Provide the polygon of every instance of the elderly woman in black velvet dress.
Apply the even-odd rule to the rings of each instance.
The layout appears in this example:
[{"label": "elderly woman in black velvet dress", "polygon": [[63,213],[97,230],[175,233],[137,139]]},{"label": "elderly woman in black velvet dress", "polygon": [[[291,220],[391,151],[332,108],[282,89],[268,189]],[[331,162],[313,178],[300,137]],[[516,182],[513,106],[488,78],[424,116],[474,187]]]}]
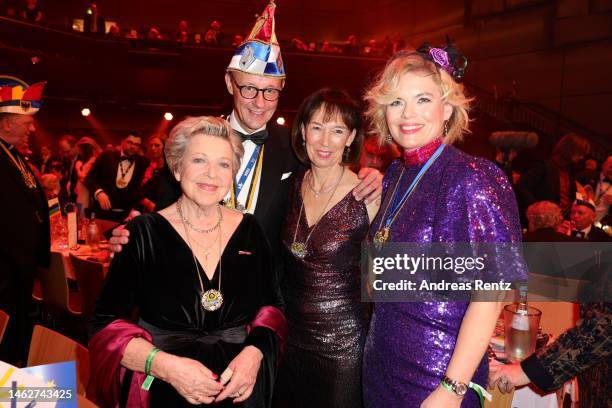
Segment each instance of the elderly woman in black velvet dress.
[{"label": "elderly woman in black velvet dress", "polygon": [[[90,346],[92,371],[96,373],[92,378],[88,395],[103,406],[115,406],[118,400],[141,406],[179,407],[191,405],[261,407],[269,406],[280,344],[285,328],[277,282],[271,267],[270,250],[262,230],[253,217],[218,205],[225,195],[238,168],[243,151],[240,140],[223,120],[211,117],[187,118],[174,128],[165,147],[166,158],[172,172],[181,185],[182,195],[173,205],[159,212],[137,217],[128,224],[131,240],[114,258],[92,321]],[[119,381],[130,382],[129,393],[119,392]],[[137,312],[137,321],[130,319]]]}]

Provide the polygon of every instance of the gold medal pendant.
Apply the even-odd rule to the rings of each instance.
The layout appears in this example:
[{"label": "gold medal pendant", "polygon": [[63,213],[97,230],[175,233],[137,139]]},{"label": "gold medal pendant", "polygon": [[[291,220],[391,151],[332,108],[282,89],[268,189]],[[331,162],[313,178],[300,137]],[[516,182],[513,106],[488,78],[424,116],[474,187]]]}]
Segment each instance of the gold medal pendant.
[{"label": "gold medal pendant", "polygon": [[305,258],[306,252],[306,247],[304,243],[298,242],[293,242],[291,245],[290,249],[293,254],[297,257],[301,259]]},{"label": "gold medal pendant", "polygon": [[387,227],[385,228],[380,229],[375,233],[374,238],[374,243],[379,250],[381,246],[388,240],[389,236],[389,228]]},{"label": "gold medal pendant", "polygon": [[23,175],[24,181],[27,187],[31,189],[35,189],[36,187],[36,182],[34,177],[31,173],[27,172],[24,172]]},{"label": "gold medal pendant", "polygon": [[201,304],[204,309],[211,312],[218,310],[222,306],[223,302],[223,296],[221,292],[215,289],[210,289],[202,294],[201,300]]},{"label": "gold medal pendant", "polygon": [[126,187],[127,185],[127,184],[123,179],[119,179],[116,184],[118,188],[122,189]]}]

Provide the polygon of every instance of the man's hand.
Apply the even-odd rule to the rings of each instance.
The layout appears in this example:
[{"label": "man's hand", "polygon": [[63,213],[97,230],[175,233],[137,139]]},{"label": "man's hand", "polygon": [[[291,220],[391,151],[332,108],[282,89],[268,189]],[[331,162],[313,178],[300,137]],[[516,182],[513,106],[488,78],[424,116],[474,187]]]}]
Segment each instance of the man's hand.
[{"label": "man's hand", "polygon": [[102,192],[98,193],[95,198],[98,202],[100,206],[103,210],[109,210],[112,208],[110,199],[106,193],[102,191]]},{"label": "man's hand", "polygon": [[368,204],[375,200],[379,200],[382,194],[382,183],[383,175],[378,170],[371,168],[361,168],[358,174],[358,178],[362,181],[353,190],[353,194],[356,200],[361,201],[365,196],[365,203]]},{"label": "man's hand", "polygon": [[112,235],[109,241],[111,251],[114,253],[118,253],[122,251],[122,246],[127,244],[129,241],[129,231],[122,225],[112,230]]}]

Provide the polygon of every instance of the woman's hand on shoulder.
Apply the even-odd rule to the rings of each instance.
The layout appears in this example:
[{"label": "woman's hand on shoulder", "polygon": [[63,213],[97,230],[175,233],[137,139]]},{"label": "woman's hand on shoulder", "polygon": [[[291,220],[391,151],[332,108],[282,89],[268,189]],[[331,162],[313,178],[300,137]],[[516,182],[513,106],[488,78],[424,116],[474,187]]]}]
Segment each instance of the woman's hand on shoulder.
[{"label": "woman's hand on shoulder", "polygon": [[444,389],[439,385],[420,405],[421,408],[458,408],[461,406],[462,398],[449,391]]},{"label": "woman's hand on shoulder", "polygon": [[226,398],[232,398],[234,403],[242,402],[249,398],[252,393],[263,358],[262,352],[257,348],[253,346],[246,346],[229,364],[225,372],[230,374],[222,375],[222,383],[226,384],[225,388],[222,393],[217,396],[215,400],[217,402],[224,400]]},{"label": "woman's hand on shoulder", "polygon": [[214,373],[198,361],[165,353],[157,356],[154,362],[154,369],[157,362],[162,379],[173,386],[177,391],[181,395],[191,404],[209,404],[213,402],[215,398],[223,389],[223,385],[217,381],[218,375]]}]

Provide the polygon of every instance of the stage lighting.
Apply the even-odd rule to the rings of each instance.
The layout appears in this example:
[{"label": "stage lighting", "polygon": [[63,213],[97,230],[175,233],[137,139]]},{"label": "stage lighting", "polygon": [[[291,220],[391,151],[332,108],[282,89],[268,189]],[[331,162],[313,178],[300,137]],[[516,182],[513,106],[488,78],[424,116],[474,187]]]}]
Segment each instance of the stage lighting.
[{"label": "stage lighting", "polygon": [[82,116],[87,117],[91,114],[91,110],[88,108],[83,108],[81,111]]},{"label": "stage lighting", "polygon": [[282,126],[285,125],[286,122],[284,117],[280,116],[279,116],[276,121],[277,123],[278,124]]},{"label": "stage lighting", "polygon": [[174,120],[173,119],[173,114],[170,112],[166,112],[164,115],[165,120],[170,121]]}]

